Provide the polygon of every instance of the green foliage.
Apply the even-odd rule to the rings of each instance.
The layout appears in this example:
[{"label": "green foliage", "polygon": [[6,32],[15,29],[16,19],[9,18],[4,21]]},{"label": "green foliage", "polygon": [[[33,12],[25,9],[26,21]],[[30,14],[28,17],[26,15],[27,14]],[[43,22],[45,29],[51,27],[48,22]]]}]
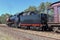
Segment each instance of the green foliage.
[{"label": "green foliage", "polygon": [[25,13],[27,11],[34,11],[40,13],[47,13],[47,10],[49,6],[51,3],[48,2],[44,3],[46,2],[41,2],[41,4],[37,7],[33,6],[29,6],[25,11],[24,9]]},{"label": "green foliage", "polygon": [[28,11],[36,11],[37,10],[35,6],[28,6],[30,7],[26,9],[25,12]]},{"label": "green foliage", "polygon": [[51,3],[47,2],[45,4],[45,9],[49,8],[49,7]]},{"label": "green foliage", "polygon": [[5,24],[6,22],[7,17],[11,15],[7,13],[6,14],[2,14],[0,17],[0,22],[1,24]]},{"label": "green foliage", "polygon": [[44,12],[45,10],[45,5],[43,1],[39,6],[38,9],[40,12]]},{"label": "green foliage", "polygon": [[0,25],[2,23],[1,20],[1,15],[0,18]]},{"label": "green foliage", "polygon": [[47,2],[46,3],[42,2],[38,7],[39,14],[40,13],[47,13],[47,9],[48,9],[51,3]]}]

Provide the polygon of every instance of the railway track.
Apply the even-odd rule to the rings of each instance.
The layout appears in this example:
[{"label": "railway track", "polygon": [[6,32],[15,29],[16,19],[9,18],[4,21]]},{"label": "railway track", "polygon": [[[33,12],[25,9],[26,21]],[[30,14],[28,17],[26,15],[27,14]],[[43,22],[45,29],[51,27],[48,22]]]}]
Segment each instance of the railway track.
[{"label": "railway track", "polygon": [[[10,35],[16,38],[18,38],[18,40],[22,38],[22,40],[60,40],[60,34],[55,33],[51,32],[40,32],[36,31],[26,30],[14,28],[8,27],[5,25],[4,26],[2,25],[1,24],[0,31],[3,31],[3,33]],[[3,26],[3,27],[2,28],[2,26]]]},{"label": "railway track", "polygon": [[[42,37],[49,38],[57,40],[60,40],[60,34],[52,32],[48,32],[44,31],[46,32],[39,31],[41,32],[37,31],[28,30],[20,29],[16,29],[20,32],[27,33],[33,35],[39,36]],[[14,30],[16,31],[15,27]]]}]

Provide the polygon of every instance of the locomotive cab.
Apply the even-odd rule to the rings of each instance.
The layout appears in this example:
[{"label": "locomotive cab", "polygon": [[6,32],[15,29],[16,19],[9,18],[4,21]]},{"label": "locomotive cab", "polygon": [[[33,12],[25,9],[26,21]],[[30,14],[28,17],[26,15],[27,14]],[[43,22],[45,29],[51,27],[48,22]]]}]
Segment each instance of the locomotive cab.
[{"label": "locomotive cab", "polygon": [[41,13],[41,23],[43,24],[47,24],[47,20],[48,22],[47,18],[48,20],[47,14],[43,13]]}]

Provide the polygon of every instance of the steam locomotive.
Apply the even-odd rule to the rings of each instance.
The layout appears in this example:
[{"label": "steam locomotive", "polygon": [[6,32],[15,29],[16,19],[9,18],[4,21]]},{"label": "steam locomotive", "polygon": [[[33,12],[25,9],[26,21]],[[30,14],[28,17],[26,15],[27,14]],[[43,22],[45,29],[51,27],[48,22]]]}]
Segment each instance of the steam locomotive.
[{"label": "steam locomotive", "polygon": [[27,28],[28,29],[30,29],[30,27],[38,27],[43,29],[41,30],[46,30],[47,28],[46,24],[47,26],[47,14],[42,13],[40,14],[33,12],[24,13],[26,12],[22,12],[20,13],[9,17],[7,21],[7,25],[11,26],[14,25],[16,27],[23,27],[23,26]]}]

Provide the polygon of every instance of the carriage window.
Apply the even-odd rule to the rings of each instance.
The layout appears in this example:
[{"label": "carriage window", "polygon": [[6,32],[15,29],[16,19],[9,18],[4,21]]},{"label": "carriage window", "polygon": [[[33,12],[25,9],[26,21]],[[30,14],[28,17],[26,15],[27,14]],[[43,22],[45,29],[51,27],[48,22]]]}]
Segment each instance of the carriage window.
[{"label": "carriage window", "polygon": [[51,10],[48,10],[48,22],[53,22],[54,21],[54,17],[52,16],[54,16],[54,12],[53,9],[49,9]]},{"label": "carriage window", "polygon": [[59,23],[60,21],[60,7],[58,7],[58,11],[59,17]]},{"label": "carriage window", "polygon": [[58,7],[58,12],[60,16],[60,7]]}]

